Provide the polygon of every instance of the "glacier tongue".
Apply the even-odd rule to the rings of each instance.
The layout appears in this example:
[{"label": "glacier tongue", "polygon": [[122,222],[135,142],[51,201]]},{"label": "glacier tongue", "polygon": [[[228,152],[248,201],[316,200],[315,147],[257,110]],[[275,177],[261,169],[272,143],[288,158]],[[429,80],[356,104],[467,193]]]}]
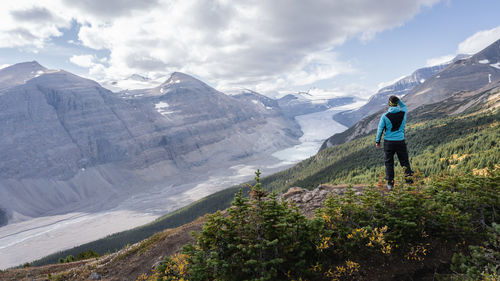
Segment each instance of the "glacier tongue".
[{"label": "glacier tongue", "polygon": [[333,120],[331,116],[340,111],[337,109],[330,109],[325,111],[302,115],[296,116],[295,118],[304,134],[300,139],[301,144],[275,152],[271,155],[287,163],[296,163],[316,154],[321,146],[322,142],[333,134],[342,132],[347,129],[347,127]]}]

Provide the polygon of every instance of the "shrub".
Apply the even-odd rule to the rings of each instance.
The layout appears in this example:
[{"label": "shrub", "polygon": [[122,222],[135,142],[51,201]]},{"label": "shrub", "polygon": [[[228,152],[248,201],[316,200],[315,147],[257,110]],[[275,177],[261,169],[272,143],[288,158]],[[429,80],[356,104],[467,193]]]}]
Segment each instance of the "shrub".
[{"label": "shrub", "polygon": [[471,174],[460,176],[434,178],[430,183],[398,186],[391,192],[382,191],[372,186],[359,193],[351,188],[342,196],[329,196],[324,205],[311,220],[307,219],[293,206],[283,201],[279,201],[274,193],[269,194],[261,188],[259,171],[256,172],[256,185],[251,187],[251,198],[245,198],[240,190],[228,211],[207,215],[207,221],[200,233],[195,235],[197,243],[185,245],[181,254],[166,258],[153,276],[141,276],[141,280],[352,280],[373,279],[369,275],[381,265],[396,261],[400,263],[423,265],[435,246],[455,244],[464,245],[490,237],[489,242],[481,246],[470,247],[471,256],[455,255],[454,269],[463,272],[461,276],[475,278],[479,276],[485,280],[493,280],[498,277],[499,241],[500,226],[496,223],[500,206],[500,171],[494,169],[483,176]]},{"label": "shrub", "polygon": [[201,232],[197,237],[197,244],[186,245],[183,252],[188,255],[188,265],[189,280],[281,280],[293,278],[304,278],[311,274],[309,270],[314,260],[315,248],[310,239],[317,233],[315,224],[305,218],[296,208],[290,207],[286,201],[279,202],[275,194],[267,195],[260,185],[260,172],[256,171],[256,184],[251,189],[251,199],[243,198],[241,190],[236,196],[226,215],[219,212],[213,215],[209,215],[206,223]]},{"label": "shrub", "polygon": [[452,270],[457,273],[453,276],[457,279],[460,278],[466,280],[500,280],[500,224],[493,223],[491,227],[488,227],[487,234],[488,240],[479,246],[469,246],[470,254],[466,255],[459,253],[454,254],[453,259]]}]

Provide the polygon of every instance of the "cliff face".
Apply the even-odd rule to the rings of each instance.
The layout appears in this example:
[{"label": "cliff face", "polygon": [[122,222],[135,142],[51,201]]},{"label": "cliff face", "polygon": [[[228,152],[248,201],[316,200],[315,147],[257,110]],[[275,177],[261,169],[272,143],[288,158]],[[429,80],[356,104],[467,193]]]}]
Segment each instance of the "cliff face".
[{"label": "cliff face", "polygon": [[[301,133],[298,125],[273,110],[269,110],[257,104],[249,104],[219,92],[193,77],[180,73],[175,73],[160,87],[127,93],[114,93],[102,88],[99,84],[64,71],[53,71],[43,70],[26,81],[17,82],[2,91],[0,95],[0,180],[0,208],[5,209],[10,218],[16,220],[56,212],[63,212],[77,206],[107,204],[125,194],[129,194],[172,179],[181,182],[185,179],[179,174],[200,173],[216,168],[229,167],[245,160],[296,144]],[[28,78],[38,67],[25,69],[23,63],[17,70],[14,65],[9,72]],[[5,75],[0,81],[10,81]]]}]

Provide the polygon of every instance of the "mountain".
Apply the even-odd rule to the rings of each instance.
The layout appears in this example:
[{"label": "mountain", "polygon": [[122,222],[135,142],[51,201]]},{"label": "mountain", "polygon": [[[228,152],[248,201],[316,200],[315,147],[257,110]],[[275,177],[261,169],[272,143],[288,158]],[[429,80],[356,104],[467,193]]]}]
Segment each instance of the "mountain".
[{"label": "mountain", "polygon": [[323,98],[319,99],[314,97],[310,94],[306,92],[300,92],[298,93],[285,95],[277,100],[279,106],[285,115],[291,118],[296,116],[308,114],[328,110],[329,108],[336,107],[351,104],[357,101],[357,98],[349,96]]},{"label": "mountain", "polygon": [[35,61],[31,62],[27,62],[21,63],[4,68],[0,70],[0,92],[11,87],[22,84],[31,79],[44,73],[48,70]]},{"label": "mountain", "polygon": [[139,89],[150,88],[154,87],[163,81],[157,81],[139,74],[133,74],[123,79],[112,80],[98,81],[103,87],[114,92],[117,92],[129,89]]},{"label": "mountain", "polygon": [[457,60],[441,72],[427,80],[425,83],[417,87],[406,97],[409,108],[416,108],[423,105],[441,101],[453,96],[457,98],[468,92],[474,92],[483,88],[488,88],[488,85],[496,81],[500,80],[500,39],[480,52],[467,59]]},{"label": "mountain", "polygon": [[[213,169],[228,167],[267,155],[275,151],[296,144],[301,133],[297,124],[279,114],[269,113],[256,104],[250,104],[219,92],[202,82],[186,74],[175,73],[164,83],[156,88],[117,93],[105,89],[95,82],[64,71],[49,71],[35,63],[23,63],[1,70],[3,85],[11,85],[0,94],[0,181],[0,207],[12,222],[38,216],[64,213],[74,210],[97,210],[110,207],[134,193],[156,185],[181,184]],[[13,82],[5,78],[18,73],[20,78]],[[21,77],[34,77],[25,83]],[[36,69],[45,72],[37,74]]]},{"label": "mountain", "polygon": [[457,55],[451,62],[429,67],[422,68],[417,70],[410,75],[402,78],[390,85],[384,87],[377,91],[377,93],[370,97],[367,103],[358,109],[351,110],[338,113],[333,116],[334,120],[348,127],[350,127],[365,117],[375,113],[387,105],[388,96],[395,95],[400,97],[409,93],[415,87],[424,83],[428,79],[445,68],[453,62],[468,57],[467,55]]},{"label": "mountain", "polygon": [[281,109],[277,100],[268,97],[251,90],[244,90],[237,94],[232,96],[238,99],[243,100],[247,103],[250,103],[259,104],[263,107],[264,107],[268,110],[279,110]]},{"label": "mountain", "polygon": [[[500,78],[500,39],[480,52],[470,57],[463,59],[458,59],[443,69],[427,79],[407,93],[403,99],[408,107],[410,113],[409,117],[416,115],[423,119],[425,115],[430,118],[460,113],[480,103],[484,103],[484,94],[495,88]],[[386,110],[382,109],[364,118],[344,132],[332,136],[323,143],[321,149],[335,145],[341,144],[370,133],[377,128],[379,118]]]},{"label": "mountain", "polygon": [[133,74],[126,79],[128,80],[134,80],[144,82],[150,81],[151,79],[147,77],[137,74]]}]

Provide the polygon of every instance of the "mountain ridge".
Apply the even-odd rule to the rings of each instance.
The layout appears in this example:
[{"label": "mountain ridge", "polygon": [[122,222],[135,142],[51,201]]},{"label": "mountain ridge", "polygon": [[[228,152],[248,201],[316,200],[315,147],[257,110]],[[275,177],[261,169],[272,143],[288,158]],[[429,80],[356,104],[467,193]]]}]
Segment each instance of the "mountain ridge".
[{"label": "mountain ridge", "polygon": [[[275,113],[268,113],[252,105],[247,105],[212,88],[199,80],[181,73],[175,73],[161,86],[170,93],[160,95],[131,97],[121,93],[117,94],[101,87],[97,82],[77,76],[65,71],[45,71],[20,84],[5,89],[0,96],[1,118],[6,121],[0,125],[0,150],[4,156],[0,161],[1,187],[0,205],[14,221],[43,214],[48,215],[53,208],[68,211],[60,207],[86,199],[91,193],[105,201],[118,196],[121,188],[126,193],[135,191],[139,187],[160,183],[183,170],[187,173],[201,173],[209,167],[216,167],[255,158],[257,154],[276,150],[296,144],[300,131],[297,124]],[[16,66],[24,69],[25,65],[41,68],[38,64],[32,62]],[[259,138],[269,140],[256,145],[251,140]],[[22,197],[33,194],[32,201]],[[164,84],[182,79],[182,83]],[[182,177],[173,180],[178,183],[182,183]],[[7,71],[17,70],[14,64]]]},{"label": "mountain ridge", "polygon": [[[487,58],[492,61],[500,62],[500,39],[478,53],[465,59],[458,59],[414,88],[407,94],[403,98],[408,108],[411,116],[411,112],[427,105],[442,102],[448,99],[452,100],[461,100],[464,102],[460,111],[440,112],[426,112],[429,116],[437,114],[455,114],[465,110],[476,102],[470,97],[487,92],[500,80],[500,69],[486,64],[481,64],[477,62]],[[321,149],[340,144],[368,134],[374,131],[377,127],[379,118],[386,111],[381,108],[371,115],[365,117],[345,131],[339,134],[333,135],[324,142]],[[440,107],[435,107],[436,110]]]}]

